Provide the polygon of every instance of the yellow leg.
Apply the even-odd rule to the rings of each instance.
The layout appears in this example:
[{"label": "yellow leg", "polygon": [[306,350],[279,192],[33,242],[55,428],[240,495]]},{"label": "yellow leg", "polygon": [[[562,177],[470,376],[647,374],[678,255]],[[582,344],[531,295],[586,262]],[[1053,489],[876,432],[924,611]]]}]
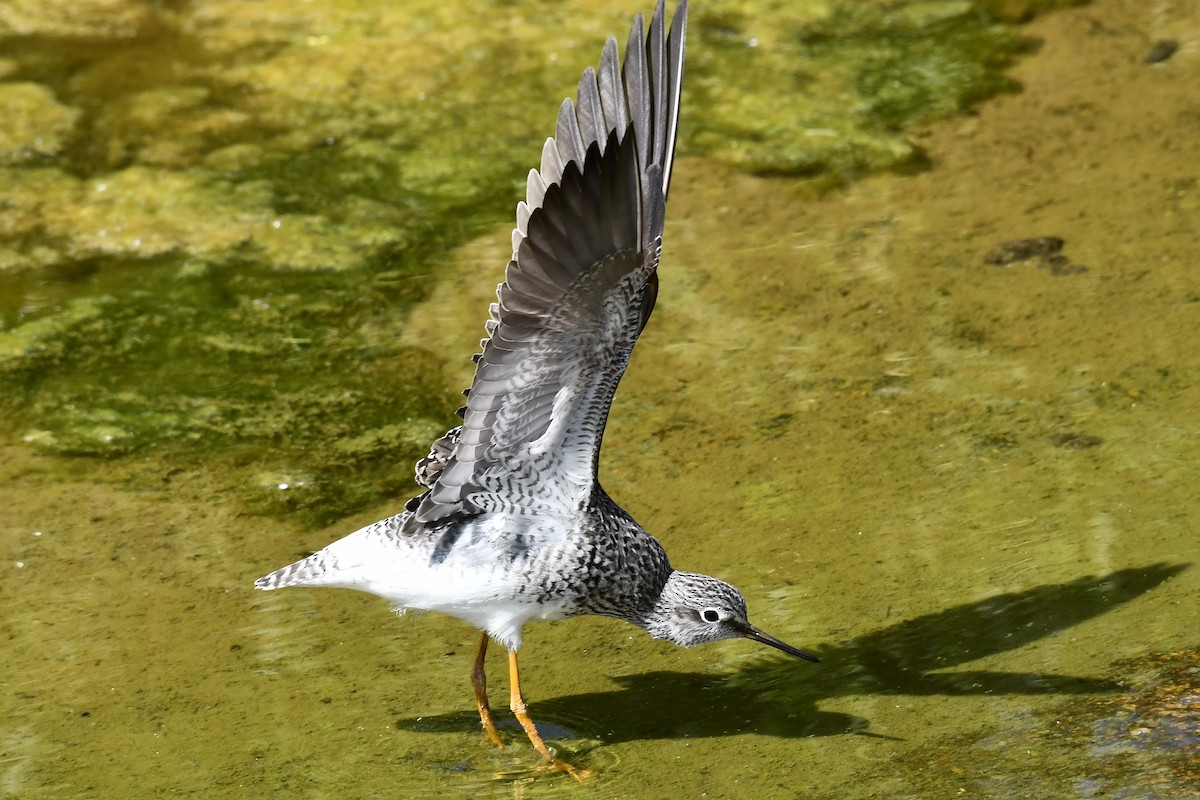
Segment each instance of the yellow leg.
[{"label": "yellow leg", "polygon": [[587,770],[578,769],[554,756],[541,737],[527,711],[527,707],[520,689],[517,654],[516,650],[509,650],[510,680],[510,708],[523,728],[535,749],[547,759],[553,767],[566,772],[581,783],[589,774]]},{"label": "yellow leg", "polygon": [[487,696],[485,668],[485,659],[489,638],[486,632],[482,634],[478,651],[470,676],[481,720],[483,727],[489,738],[497,747],[503,748],[503,743],[496,729]]}]

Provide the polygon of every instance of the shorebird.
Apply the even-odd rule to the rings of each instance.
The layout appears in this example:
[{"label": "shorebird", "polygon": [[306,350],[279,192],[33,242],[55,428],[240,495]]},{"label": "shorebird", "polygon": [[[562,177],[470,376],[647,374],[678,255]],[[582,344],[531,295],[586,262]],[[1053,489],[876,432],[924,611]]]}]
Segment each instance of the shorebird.
[{"label": "shorebird", "polygon": [[517,655],[524,623],[590,614],[627,620],[655,637],[688,646],[735,637],[751,639],[812,662],[818,659],[761,631],[748,621],[745,599],[734,586],[710,576],[673,570],[662,545],[604,492],[596,476],[601,442],[614,392],[656,301],[659,255],[679,117],[687,10],[686,0],[680,1],[667,31],[663,0],[659,0],[647,33],[640,13],[634,20],[621,66],[614,37],[605,43],[597,69],[583,72],[574,103],[568,98],[560,106],[555,133],[543,146],[540,169],[529,172],[526,197],[517,207],[512,256],[490,312],[461,424],[433,443],[430,453],[416,465],[416,480],[426,489],[398,514],[358,530],[306,558],[256,580],[262,590],[305,585],[350,588],[382,596],[398,610],[439,610],[483,630],[470,676],[483,729],[496,745],[503,746],[487,700],[484,660],[490,638],[507,647],[510,672],[510,707],[532,744],[551,765],[581,779],[587,773],[557,758],[546,745],[529,715],[520,687]]}]

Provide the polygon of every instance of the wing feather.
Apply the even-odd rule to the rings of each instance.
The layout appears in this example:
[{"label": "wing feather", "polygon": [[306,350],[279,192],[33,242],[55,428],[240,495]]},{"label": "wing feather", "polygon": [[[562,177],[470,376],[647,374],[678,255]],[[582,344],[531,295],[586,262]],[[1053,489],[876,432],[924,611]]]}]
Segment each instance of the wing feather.
[{"label": "wing feather", "polygon": [[461,426],[440,439],[418,468],[427,492],[408,506],[423,523],[500,509],[570,514],[592,501],[601,442],[612,398],[637,338],[653,308],[658,286],[657,269],[678,118],[686,29],[686,0],[679,3],[668,32],[661,0],[647,30],[640,15],[633,21],[623,61],[618,61],[616,39],[606,41],[597,68],[583,71],[575,101],[566,99],[559,108],[554,137],[544,142],[539,169],[528,174],[525,200],[517,205],[512,257],[490,314]]}]

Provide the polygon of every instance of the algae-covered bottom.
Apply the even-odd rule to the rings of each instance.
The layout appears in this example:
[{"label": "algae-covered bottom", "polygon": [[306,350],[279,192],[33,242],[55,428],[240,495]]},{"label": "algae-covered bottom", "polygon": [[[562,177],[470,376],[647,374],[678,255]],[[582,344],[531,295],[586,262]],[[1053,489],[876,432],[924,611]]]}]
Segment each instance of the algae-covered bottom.
[{"label": "algae-covered bottom", "polygon": [[[791,5],[775,18],[765,4],[696,3],[683,136],[668,216],[659,304],[616,399],[602,464],[603,485],[665,544],[675,566],[716,574],[745,590],[753,623],[824,658],[812,666],[736,641],[682,651],[609,619],[529,625],[522,653],[523,687],[550,739],[596,776],[585,786],[543,772],[506,714],[504,751],[483,740],[466,678],[478,633],[436,614],[397,620],[367,595],[323,590],[254,593],[253,578],[401,507],[414,457],[450,423],[508,246],[509,213],[561,97],[632,10],[607,6],[461,8],[452,4],[76,2],[69,14],[20,0],[1,5],[0,92],[27,115],[0,120],[0,388],[5,440],[0,447],[0,640],[0,795],[16,797],[651,797],[838,798],[1187,796],[1194,765],[1197,429],[1196,208],[1200,208],[1192,6],[1105,0],[995,30],[968,2]],[[839,113],[789,127],[767,112],[782,82]],[[924,104],[950,112],[977,98],[974,88],[940,88],[952,73],[1021,85],[944,121],[928,121]],[[712,99],[754,90],[736,134]],[[959,61],[977,47],[999,71],[1013,42],[1024,55],[1002,72]],[[503,659],[491,661],[493,706],[504,707]],[[797,81],[775,72],[790,51],[807,60]],[[822,82],[881,87],[878,103]],[[859,148],[853,119],[888,135]],[[850,159],[805,178],[832,151]],[[910,168],[845,182],[879,164]],[[790,155],[801,139],[829,150]]]},{"label": "algae-covered bottom", "polygon": [[[230,491],[254,509],[296,512],[316,524],[409,490],[407,466],[446,424],[457,390],[421,341],[398,347],[410,310],[454,269],[455,248],[503,224],[559,105],[608,32],[625,28],[631,11],[616,3],[601,9],[494,8],[463,15],[447,3],[212,3],[179,7],[126,0],[78,3],[72,14],[23,0],[0,9],[0,101],[15,112],[0,121],[0,403],[8,434],[53,453],[219,462],[230,475]],[[1002,72],[1031,42],[971,3],[743,3],[699,4],[694,14],[682,149],[752,171],[819,176],[823,185],[923,162],[909,135],[915,125],[954,113],[1014,84]],[[499,239],[461,279],[469,290],[498,282],[507,252]],[[462,336],[455,357],[466,363],[472,337]]]}]

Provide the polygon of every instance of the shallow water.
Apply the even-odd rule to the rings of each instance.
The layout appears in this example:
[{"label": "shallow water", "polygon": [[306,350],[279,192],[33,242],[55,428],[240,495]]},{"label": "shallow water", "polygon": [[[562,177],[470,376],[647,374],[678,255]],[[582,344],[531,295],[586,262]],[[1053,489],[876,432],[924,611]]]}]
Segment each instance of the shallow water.
[{"label": "shallow water", "polygon": [[[532,714],[563,753],[595,774],[585,786],[544,772],[510,720],[509,747],[496,752],[481,737],[466,680],[476,632],[435,614],[395,621],[380,600],[348,592],[252,592],[252,579],[400,506],[414,455],[450,418],[506,248],[514,184],[550,119],[511,122],[490,151],[439,161],[438,115],[459,116],[486,84],[445,76],[508,63],[505,35],[523,42],[515,69],[537,75],[547,33],[515,14],[494,22],[461,66],[395,48],[383,32],[410,29],[369,5],[312,6],[283,26],[264,5],[162,11],[113,3],[5,41],[14,54],[5,74],[54,91],[20,90],[49,126],[4,151],[10,184],[0,282],[0,373],[6,395],[0,473],[3,542],[0,795],[27,798],[164,796],[443,797],[1194,797],[1200,751],[1196,464],[1200,317],[1194,269],[1200,192],[1195,108],[1200,18],[1190,4],[1107,1],[1046,15],[1016,32],[1042,45],[1005,72],[1023,88],[895,138],[913,144],[891,172],[829,188],[877,165],[870,159],[812,172],[803,158],[775,177],[751,176],[721,124],[694,120],[673,183],[658,307],[621,388],[607,434],[602,477],[608,490],[663,541],[678,567],[708,571],[742,587],[757,625],[823,658],[816,666],[735,641],[683,651],[612,620],[575,620],[528,628],[521,661]],[[577,38],[527,90],[557,98],[629,11],[559,12]],[[408,95],[443,78],[452,96],[427,122],[386,132]],[[984,262],[1005,241],[1060,236],[1064,261]],[[693,54],[746,20],[714,3],[694,21]],[[341,92],[352,109],[327,123],[354,145],[350,154],[302,142]],[[457,17],[439,4],[411,36],[433,50]],[[113,65],[126,25],[142,32],[144,71]],[[339,71],[356,41],[379,64],[351,80]],[[292,87],[294,120],[262,98],[263,86]],[[1179,39],[1179,52],[1157,66],[1142,59],[1156,39]],[[32,56],[73,35],[82,62]],[[425,155],[398,181],[390,152],[408,147]],[[128,198],[100,212],[89,199],[101,183]],[[63,25],[112,26],[90,45]],[[492,655],[492,697],[502,706],[503,660]],[[73,138],[72,109],[88,118],[89,148]],[[464,137],[509,116],[463,119]],[[122,242],[93,221],[125,219]],[[221,174],[238,190],[213,207]],[[346,168],[352,191],[323,194]],[[721,94],[697,89],[697,116]],[[331,53],[306,62],[290,42]],[[160,86],[206,85],[205,98]],[[304,235],[272,242],[294,222]]]}]

